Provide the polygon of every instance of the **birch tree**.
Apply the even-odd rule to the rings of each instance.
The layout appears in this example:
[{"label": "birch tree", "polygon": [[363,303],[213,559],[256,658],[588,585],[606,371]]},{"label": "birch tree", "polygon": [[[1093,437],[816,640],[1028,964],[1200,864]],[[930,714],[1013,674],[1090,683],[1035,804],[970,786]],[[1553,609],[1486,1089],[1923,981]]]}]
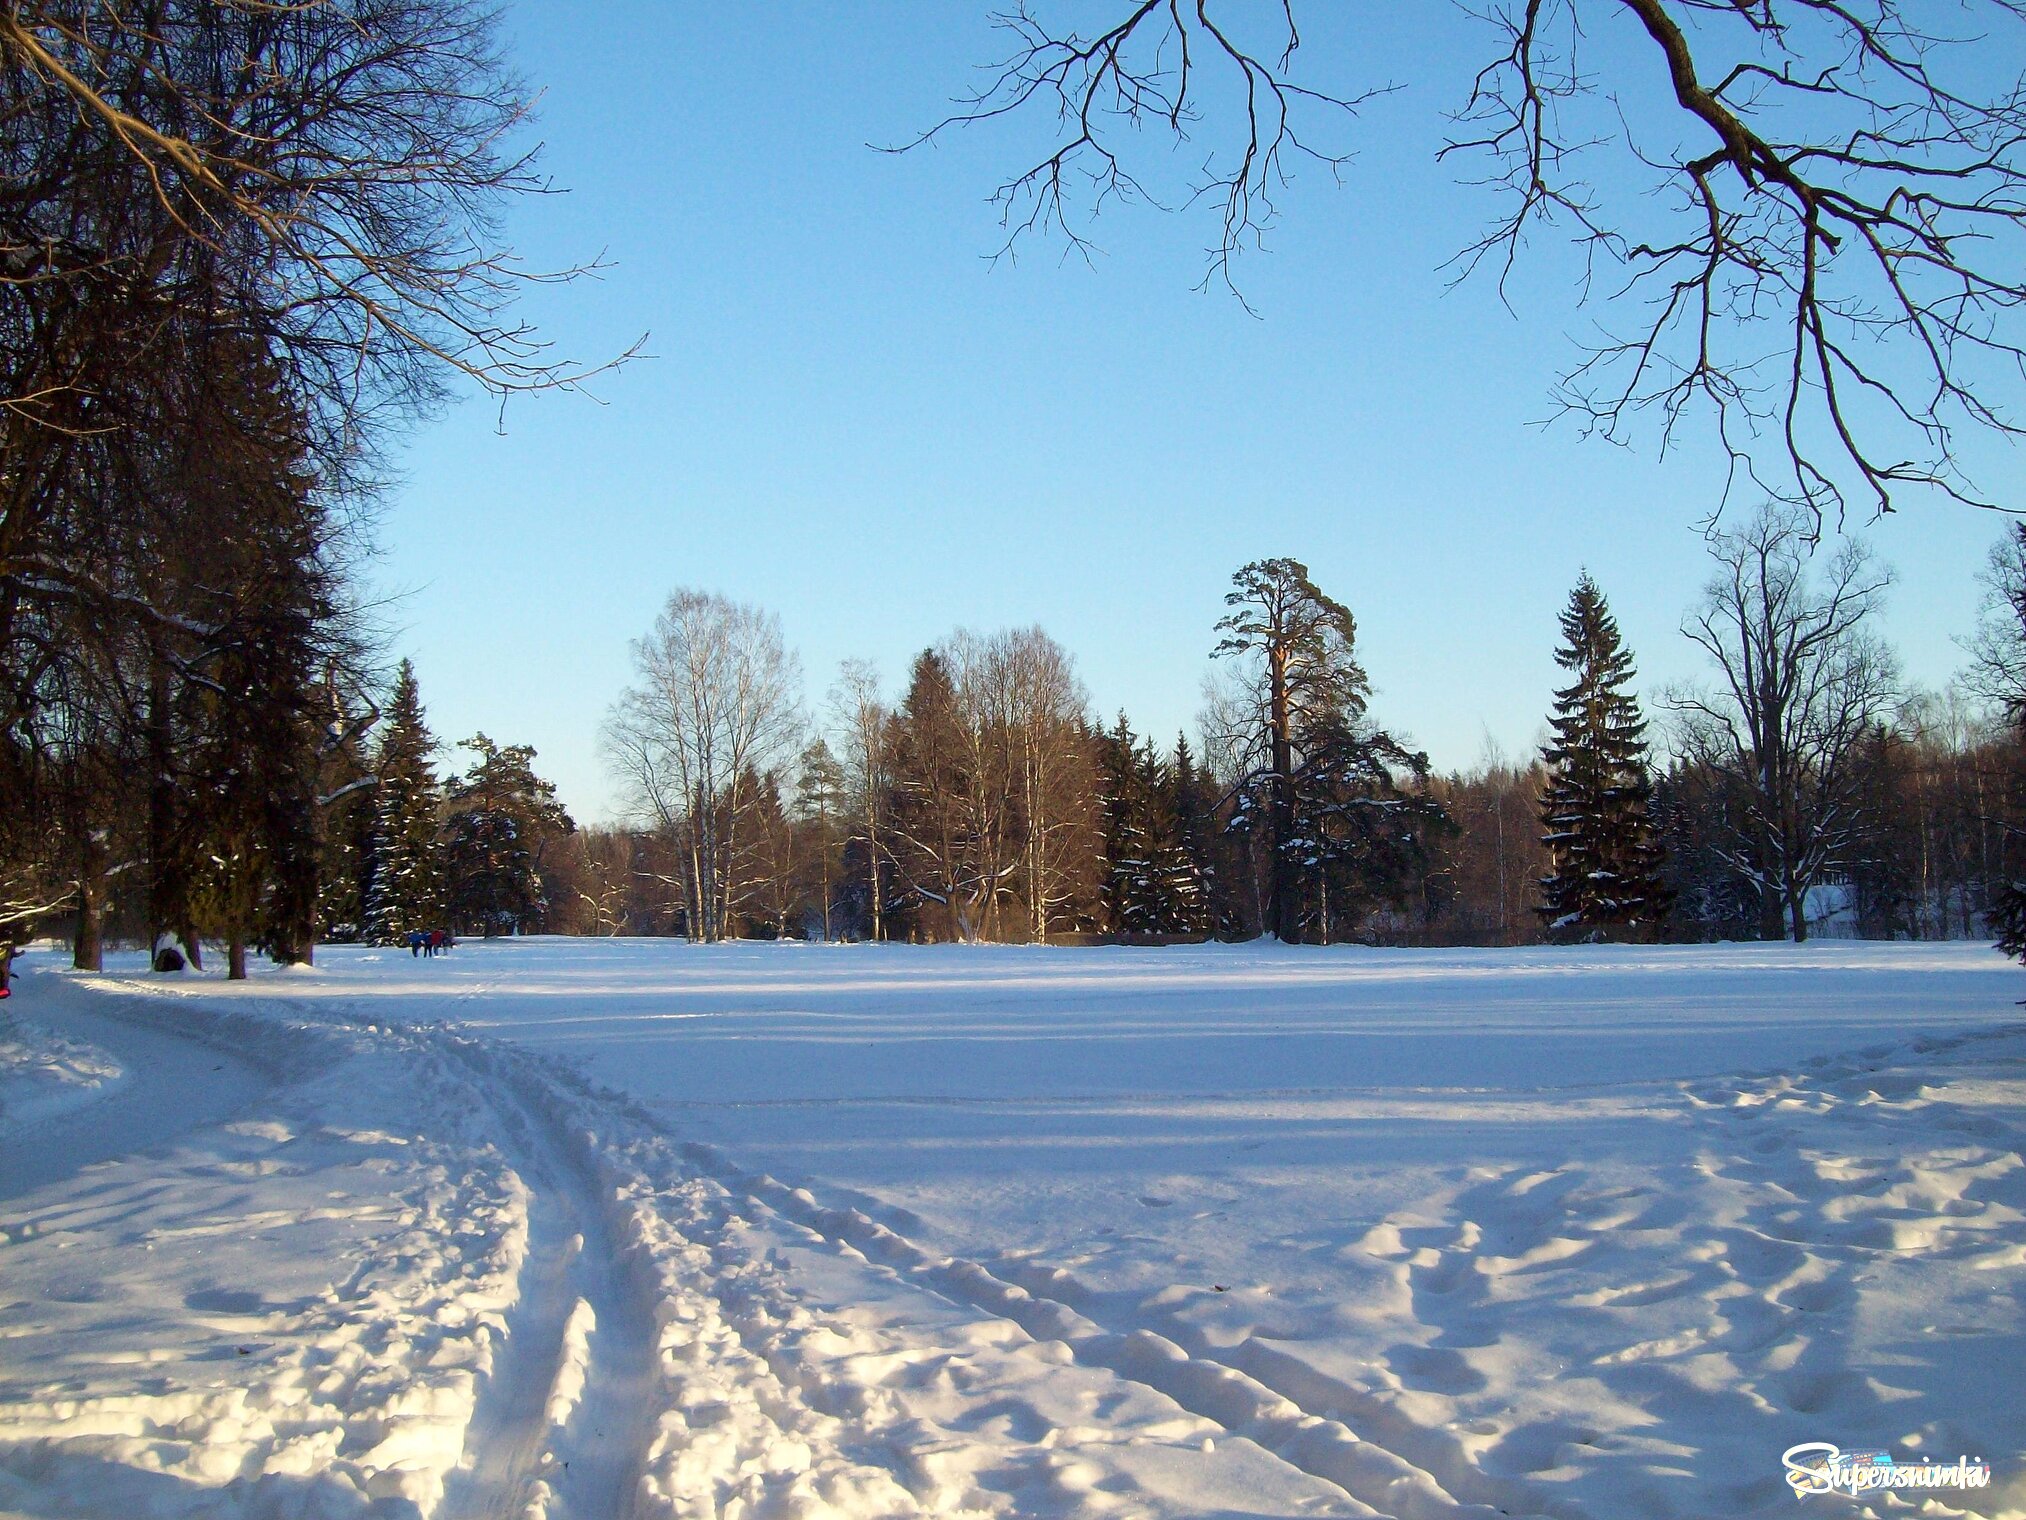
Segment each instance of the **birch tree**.
[{"label": "birch tree", "polygon": [[951,938],[1044,940],[1055,929],[1086,916],[1094,901],[1097,843],[1086,697],[1067,652],[1038,627],[984,634],[960,629],[918,659],[896,730],[897,835],[910,889],[922,902],[937,905]]},{"label": "birch tree", "polygon": [[846,844],[858,843],[863,852],[868,883],[866,906],[869,936],[875,943],[886,938],[885,899],[890,882],[887,817],[892,780],[887,731],[892,715],[882,699],[877,669],[868,661],[849,658],[842,663],[838,680],[830,694],[831,715],[842,740],[849,826]]},{"label": "birch tree", "polygon": [[1089,731],[1088,698],[1067,651],[1037,626],[1002,635],[999,644],[1020,829],[1021,873],[1029,937],[1044,942],[1055,927],[1083,917],[1094,900],[1097,853],[1096,782]]},{"label": "birch tree", "polygon": [[639,812],[676,847],[682,863],[685,914],[691,939],[712,943],[737,932],[733,909],[745,889],[739,870],[745,842],[741,834],[757,801],[757,778],[793,760],[803,734],[799,661],[783,645],[777,616],[712,593],[683,588],[673,593],[649,633],[632,644],[635,678],[608,716],[604,737],[607,758]]}]

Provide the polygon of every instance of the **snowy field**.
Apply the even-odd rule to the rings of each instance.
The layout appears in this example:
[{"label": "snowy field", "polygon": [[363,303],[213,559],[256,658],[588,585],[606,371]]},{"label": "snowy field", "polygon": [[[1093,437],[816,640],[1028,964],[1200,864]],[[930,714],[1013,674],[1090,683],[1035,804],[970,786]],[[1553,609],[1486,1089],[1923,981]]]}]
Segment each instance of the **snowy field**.
[{"label": "snowy field", "polygon": [[[352,948],[236,986],[208,977],[72,976],[47,949],[29,954],[0,1028],[0,1516],[736,1517],[876,1515],[1594,1517],[2026,1512],[2026,975],[1982,946],[1817,945],[1424,952],[1246,947],[1062,950],[526,941],[467,945],[441,961]],[[1996,1467],[1990,1488],[1849,1500],[1791,1494],[1780,1454],[1806,1441]]]}]

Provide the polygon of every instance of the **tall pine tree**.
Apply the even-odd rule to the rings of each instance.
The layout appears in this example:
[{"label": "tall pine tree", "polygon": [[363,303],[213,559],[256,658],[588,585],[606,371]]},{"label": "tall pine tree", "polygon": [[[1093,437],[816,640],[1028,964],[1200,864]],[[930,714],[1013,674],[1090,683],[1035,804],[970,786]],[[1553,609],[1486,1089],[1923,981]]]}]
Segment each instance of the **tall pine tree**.
[{"label": "tall pine tree", "polygon": [[1252,713],[1229,831],[1263,831],[1268,907],[1264,928],[1286,942],[1337,939],[1360,932],[1381,908],[1403,909],[1426,872],[1429,837],[1453,826],[1428,787],[1428,761],[1377,726],[1366,713],[1370,682],[1355,655],[1355,622],[1347,607],[1322,593],[1299,560],[1276,558],[1247,564],[1236,573],[1214,654],[1244,660],[1243,684]]},{"label": "tall pine tree", "polygon": [[795,804],[796,818],[809,833],[810,857],[807,886],[825,943],[833,938],[833,898],[840,873],[838,856],[849,791],[846,773],[822,736],[816,736],[805,747],[800,758]]},{"label": "tall pine tree", "polygon": [[339,679],[335,664],[327,669],[313,707],[321,730],[317,744],[320,768],[316,782],[321,810],[318,921],[323,937],[348,943],[362,939],[367,932],[366,907],[369,899],[377,784],[365,735],[380,718],[377,710],[354,700]]},{"label": "tall pine tree", "polygon": [[1584,571],[1559,622],[1565,644],[1555,652],[1558,663],[1575,677],[1573,684],[1557,692],[1550,724],[1553,737],[1541,752],[1547,775],[1539,812],[1552,862],[1537,910],[1556,938],[1583,940],[1655,938],[1666,912],[1669,896],[1660,878],[1661,851],[1652,815],[1644,720],[1635,697],[1626,688],[1635,668],[1601,592]]},{"label": "tall pine tree", "polygon": [[369,941],[378,944],[399,944],[412,931],[445,927],[447,910],[440,836],[441,791],[431,759],[438,745],[426,726],[411,662],[401,662],[377,757],[378,788],[367,911]]}]

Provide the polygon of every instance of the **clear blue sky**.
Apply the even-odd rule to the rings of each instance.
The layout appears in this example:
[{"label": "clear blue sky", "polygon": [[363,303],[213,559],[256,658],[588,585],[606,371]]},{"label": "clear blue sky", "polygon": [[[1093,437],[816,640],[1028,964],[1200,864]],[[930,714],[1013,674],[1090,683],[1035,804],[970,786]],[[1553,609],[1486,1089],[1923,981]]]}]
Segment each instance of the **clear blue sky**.
[{"label": "clear blue sky", "polygon": [[[710,588],[778,611],[817,710],[841,657],[869,656],[895,684],[913,653],[956,627],[1040,623],[1074,654],[1096,711],[1166,738],[1192,723],[1229,574],[1247,559],[1292,554],[1356,614],[1378,716],[1449,768],[1474,761],[1488,733],[1513,752],[1534,741],[1554,684],[1555,617],[1584,563],[1607,592],[1650,688],[1700,672],[1677,626],[1707,572],[1698,526],[1721,485],[1708,457],[1617,449],[1538,422],[1588,317],[1574,306],[1568,258],[1544,244],[1503,307],[1488,282],[1451,289],[1442,263],[1480,227],[1490,203],[1430,161],[1482,34],[1442,6],[1367,7],[1357,57],[1331,57],[1339,38],[1312,36],[1317,78],[1407,86],[1365,112],[1344,186],[1313,174],[1290,194],[1270,251],[1241,270],[1256,319],[1227,296],[1196,294],[1205,224],[1144,211],[1106,214],[1094,268],[1037,245],[1015,264],[988,262],[1001,237],[986,195],[1020,157],[1019,136],[973,132],[904,157],[869,150],[926,127],[997,49],[983,1],[862,7],[521,1],[506,12],[514,59],[540,90],[544,167],[567,192],[514,207],[508,237],[538,267],[609,257],[602,279],[533,291],[524,307],[572,356],[605,356],[647,331],[651,355],[581,396],[516,401],[500,435],[493,406],[474,398],[414,432],[383,520],[376,584],[404,595],[387,613],[440,736],[531,743],[580,820],[609,818],[617,802],[596,754],[599,722],[628,677],[628,648],[675,586]],[[1920,503],[1864,531],[1900,573],[1886,629],[1916,682],[1946,681],[1975,618],[1976,570],[2004,523],[1985,513]]]}]

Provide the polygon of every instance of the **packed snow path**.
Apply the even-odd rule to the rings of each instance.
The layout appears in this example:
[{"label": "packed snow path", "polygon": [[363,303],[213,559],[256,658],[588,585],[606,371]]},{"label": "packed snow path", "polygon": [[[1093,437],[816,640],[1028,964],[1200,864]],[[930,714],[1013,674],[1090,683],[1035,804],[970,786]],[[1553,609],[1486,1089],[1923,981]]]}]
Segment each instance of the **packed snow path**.
[{"label": "packed snow path", "polygon": [[1981,948],[1888,946],[1435,954],[1204,948],[1146,953],[547,942],[468,947],[441,963],[355,950],[237,987],[205,979],[29,977],[13,1064],[40,1075],[11,1119],[1,1083],[0,1447],[0,1514],[540,1516],[983,1515],[1732,1515],[1786,1510],[1778,1453],[1809,1438],[1999,1465],[1967,1513],[2024,1514],[2026,1181],[2018,973]]},{"label": "packed snow path", "polygon": [[0,1042],[0,1068],[22,1073],[13,1102],[0,1097],[0,1199],[10,1198],[96,1163],[167,1142],[183,1132],[226,1119],[273,1084],[274,1075],[228,1051],[90,1010],[75,994],[61,995],[63,1035],[43,1028],[14,1030],[12,1041]]}]

